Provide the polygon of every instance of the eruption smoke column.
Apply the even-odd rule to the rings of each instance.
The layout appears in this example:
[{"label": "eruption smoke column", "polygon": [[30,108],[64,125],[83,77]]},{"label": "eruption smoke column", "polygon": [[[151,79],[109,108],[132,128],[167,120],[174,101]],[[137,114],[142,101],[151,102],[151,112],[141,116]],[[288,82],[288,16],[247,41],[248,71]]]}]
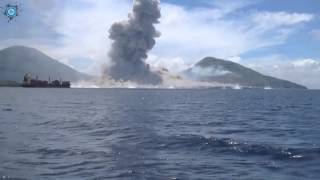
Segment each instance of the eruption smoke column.
[{"label": "eruption smoke column", "polygon": [[120,22],[113,24],[110,30],[110,39],[114,40],[111,51],[109,53],[112,63],[111,67],[105,70],[105,74],[109,74],[113,79],[117,80],[132,81],[143,84],[152,84],[154,85],[162,83],[161,77],[157,74],[151,71],[149,65],[143,61],[148,57],[147,53],[155,46],[155,39],[161,35],[157,32],[154,25],[158,23],[161,16],[159,5],[160,4],[159,0],[134,0],[133,12],[129,15],[129,19],[126,21]]}]

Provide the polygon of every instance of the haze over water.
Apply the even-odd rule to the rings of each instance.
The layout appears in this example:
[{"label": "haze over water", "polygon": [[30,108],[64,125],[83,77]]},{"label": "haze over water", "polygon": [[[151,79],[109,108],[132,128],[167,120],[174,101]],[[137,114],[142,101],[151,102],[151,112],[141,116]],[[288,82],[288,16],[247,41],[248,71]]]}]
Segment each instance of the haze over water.
[{"label": "haze over water", "polygon": [[320,154],[320,91],[298,90],[217,90],[210,89],[198,90],[89,89],[38,89],[0,88],[0,178],[33,179],[192,179],[286,179],[294,180],[305,179],[320,179]]}]

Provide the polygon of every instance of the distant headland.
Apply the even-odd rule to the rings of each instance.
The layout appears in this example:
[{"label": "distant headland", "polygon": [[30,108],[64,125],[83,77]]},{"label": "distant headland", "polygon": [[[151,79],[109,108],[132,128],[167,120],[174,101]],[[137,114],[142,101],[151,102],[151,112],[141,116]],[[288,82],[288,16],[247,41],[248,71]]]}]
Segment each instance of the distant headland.
[{"label": "distant headland", "polygon": [[[56,60],[33,48],[21,46],[13,46],[0,51],[0,87],[43,87],[47,88],[54,87],[70,87],[72,82],[83,81],[89,81],[92,77],[86,74],[79,72],[72,68]],[[228,61],[211,57],[208,57],[203,59],[191,67],[177,74],[183,84],[183,80],[208,84],[219,84],[216,86],[227,87],[255,88],[268,89],[308,89],[301,85],[288,81],[264,75],[251,69],[230,61]],[[158,75],[163,77],[163,73],[158,70]],[[30,78],[32,77],[37,77],[34,79]],[[51,81],[51,78],[56,80]],[[63,82],[62,79],[67,81]],[[166,73],[170,75],[168,71]]]}]

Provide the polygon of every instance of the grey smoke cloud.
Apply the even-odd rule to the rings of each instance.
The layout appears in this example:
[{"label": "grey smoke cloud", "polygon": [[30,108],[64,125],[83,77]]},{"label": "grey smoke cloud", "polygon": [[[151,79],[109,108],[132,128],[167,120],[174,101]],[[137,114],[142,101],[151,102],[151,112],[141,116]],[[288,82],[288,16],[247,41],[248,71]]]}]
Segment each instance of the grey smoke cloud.
[{"label": "grey smoke cloud", "polygon": [[119,22],[112,25],[109,36],[113,41],[110,53],[109,54],[112,64],[109,68],[105,70],[105,73],[115,80],[132,81],[142,84],[158,84],[162,83],[161,77],[156,73],[151,71],[149,65],[144,62],[148,56],[147,54],[154,46],[156,42],[155,38],[159,37],[160,33],[156,30],[154,25],[158,23],[161,16],[159,5],[160,4],[159,0],[134,0],[134,4],[132,13],[130,13],[127,21]]}]

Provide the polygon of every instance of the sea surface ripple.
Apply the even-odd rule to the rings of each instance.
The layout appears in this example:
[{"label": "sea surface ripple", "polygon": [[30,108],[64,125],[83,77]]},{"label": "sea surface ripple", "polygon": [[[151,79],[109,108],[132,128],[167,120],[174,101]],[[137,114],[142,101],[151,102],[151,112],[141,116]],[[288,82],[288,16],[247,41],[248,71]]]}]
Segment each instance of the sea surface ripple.
[{"label": "sea surface ripple", "polygon": [[217,90],[213,89],[193,90],[114,89],[40,89],[0,88],[0,179],[14,179],[18,180],[31,179],[66,179],[70,180],[87,179],[97,180],[104,179],[169,179],[201,179],[205,180],[220,179],[286,179],[291,180],[310,179],[319,180],[320,174],[320,91],[302,90]]}]

